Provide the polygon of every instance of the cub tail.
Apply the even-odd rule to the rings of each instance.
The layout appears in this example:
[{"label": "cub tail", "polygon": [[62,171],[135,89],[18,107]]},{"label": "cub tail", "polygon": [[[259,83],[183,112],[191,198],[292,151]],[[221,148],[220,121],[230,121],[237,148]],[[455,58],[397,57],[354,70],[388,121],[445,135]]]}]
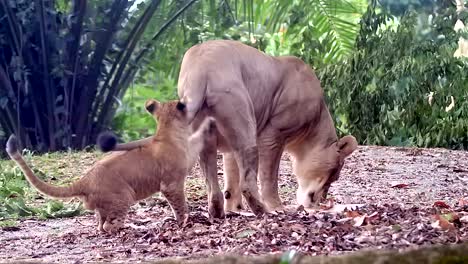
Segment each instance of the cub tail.
[{"label": "cub tail", "polygon": [[15,135],[11,135],[6,144],[6,150],[11,159],[14,160],[23,172],[25,176],[29,183],[42,193],[48,196],[56,198],[69,198],[81,195],[82,194],[79,182],[74,183],[69,186],[54,186],[47,183],[38,178],[27,164],[18,150],[18,146],[17,139]]},{"label": "cub tail", "polygon": [[133,150],[133,149],[142,147],[148,144],[153,140],[153,136],[152,136],[138,140],[125,143],[118,144],[117,141],[117,136],[113,133],[109,131],[107,132],[103,132],[98,135],[97,141],[97,145],[99,149],[103,152],[118,151],[128,151]]}]

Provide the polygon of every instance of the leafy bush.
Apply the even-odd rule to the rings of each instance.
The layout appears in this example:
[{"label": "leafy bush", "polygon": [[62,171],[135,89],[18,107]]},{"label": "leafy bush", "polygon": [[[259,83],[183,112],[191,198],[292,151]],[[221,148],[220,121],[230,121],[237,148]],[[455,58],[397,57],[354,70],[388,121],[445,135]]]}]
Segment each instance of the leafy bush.
[{"label": "leafy bush", "polygon": [[354,134],[361,144],[398,145],[428,147],[468,148],[468,61],[454,58],[453,54],[457,47],[458,34],[452,29],[457,18],[454,6],[450,2],[438,1],[438,9],[426,15],[413,12],[406,13],[396,27],[387,27],[395,18],[389,14],[376,12],[374,1],[363,18],[359,35],[352,56],[344,62],[319,69],[320,78],[326,91],[337,126],[342,132]]},{"label": "leafy bush", "polygon": [[150,82],[144,84],[132,85],[123,98],[122,102],[116,113],[115,117],[112,124],[116,133],[118,133],[123,141],[139,139],[155,133],[155,123],[154,118],[150,116],[144,107],[145,102],[149,98],[154,98],[160,101],[165,101],[177,99],[175,80],[167,78],[159,81],[157,85]]}]

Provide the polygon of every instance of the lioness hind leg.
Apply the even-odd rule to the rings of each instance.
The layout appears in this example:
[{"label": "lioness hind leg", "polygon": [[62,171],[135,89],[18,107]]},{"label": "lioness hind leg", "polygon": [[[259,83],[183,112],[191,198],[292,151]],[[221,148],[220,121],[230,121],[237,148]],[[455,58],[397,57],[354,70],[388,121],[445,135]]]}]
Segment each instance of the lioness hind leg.
[{"label": "lioness hind leg", "polygon": [[216,96],[216,100],[212,110],[212,114],[216,119],[218,132],[228,141],[228,144],[233,151],[239,170],[241,191],[250,208],[257,215],[261,215],[266,211],[261,201],[257,184],[258,162],[257,135],[257,126],[253,104],[250,99],[245,93],[246,89],[243,85],[243,83],[236,80],[231,80],[228,87],[222,87],[221,91],[229,91]]},{"label": "lioness hind leg", "polygon": [[250,148],[242,149],[234,152],[239,169],[240,175],[240,186],[243,196],[247,202],[254,214],[260,215],[266,212],[264,205],[261,201],[257,184],[258,160],[258,147],[252,147]]},{"label": "lioness hind leg", "polygon": [[184,192],[184,186],[183,182],[181,183],[171,184],[164,186],[161,191],[167,200],[173,212],[175,218],[178,224],[181,225],[185,224],[188,218],[188,208]]},{"label": "lioness hind leg", "polygon": [[242,203],[242,195],[240,189],[240,179],[238,167],[235,159],[233,153],[223,153],[224,177],[225,184],[224,199],[225,197],[224,204],[224,209],[227,213],[229,211],[232,212],[238,212],[243,208]]},{"label": "lioness hind leg", "polygon": [[216,136],[211,135],[211,136],[205,138],[205,144],[203,149],[200,153],[200,166],[202,170],[205,177],[206,184],[208,196],[208,207],[209,215],[215,218],[224,218],[225,214],[223,207],[223,197],[220,186],[218,181],[217,170],[217,153]]}]

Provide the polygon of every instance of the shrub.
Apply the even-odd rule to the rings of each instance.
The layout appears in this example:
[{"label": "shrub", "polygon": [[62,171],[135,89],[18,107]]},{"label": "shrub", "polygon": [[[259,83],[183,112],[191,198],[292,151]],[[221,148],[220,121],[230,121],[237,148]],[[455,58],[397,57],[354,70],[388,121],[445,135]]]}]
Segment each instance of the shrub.
[{"label": "shrub", "polygon": [[341,132],[354,134],[361,144],[396,145],[430,147],[468,148],[468,61],[462,59],[454,58],[453,54],[457,47],[458,34],[452,29],[458,16],[450,2],[444,4],[439,0],[438,9],[425,16],[412,12],[406,13],[396,27],[389,26],[395,17],[384,13],[376,13],[375,5],[370,5],[361,22],[361,28],[356,43],[354,53],[344,62],[319,69],[319,75],[326,92],[337,126]]}]

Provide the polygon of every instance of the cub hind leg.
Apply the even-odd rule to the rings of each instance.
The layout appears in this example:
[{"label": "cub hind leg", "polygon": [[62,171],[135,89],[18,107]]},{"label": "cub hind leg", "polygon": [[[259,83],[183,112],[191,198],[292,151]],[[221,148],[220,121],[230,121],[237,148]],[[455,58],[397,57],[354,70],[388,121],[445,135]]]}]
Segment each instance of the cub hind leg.
[{"label": "cub hind leg", "polygon": [[98,222],[97,231],[100,232],[105,232],[103,226],[106,220],[107,215],[102,214],[100,210],[96,210],[95,215]]},{"label": "cub hind leg", "polygon": [[111,211],[99,209],[96,210],[96,216],[98,219],[98,226],[97,228],[99,232],[113,233],[124,227],[125,220],[127,215],[128,208],[115,208]]},{"label": "cub hind leg", "polygon": [[120,194],[106,196],[105,199],[99,199],[98,207],[95,208],[96,216],[98,220],[98,230],[102,232],[112,233],[121,229],[124,225],[128,210],[133,201],[130,196],[123,193],[118,193]]},{"label": "cub hind leg", "polygon": [[106,219],[103,225],[103,229],[108,233],[112,233],[119,230],[119,229],[123,228],[127,214],[127,209],[124,210],[114,211],[107,215]]}]

